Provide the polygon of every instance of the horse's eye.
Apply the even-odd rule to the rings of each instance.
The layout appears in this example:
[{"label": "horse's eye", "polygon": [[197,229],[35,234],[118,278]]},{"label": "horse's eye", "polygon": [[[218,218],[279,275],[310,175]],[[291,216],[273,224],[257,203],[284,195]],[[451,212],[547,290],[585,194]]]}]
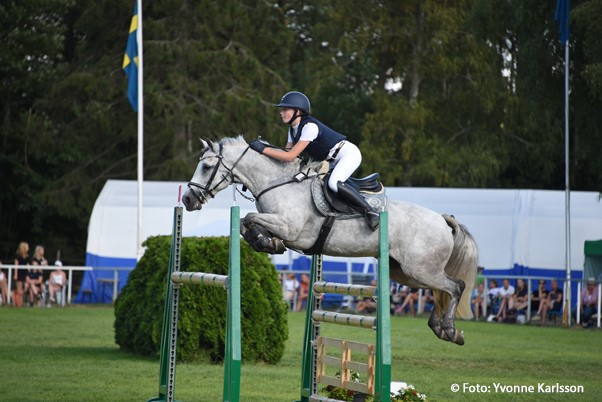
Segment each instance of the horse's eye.
[{"label": "horse's eye", "polygon": [[208,171],[213,167],[206,164],[204,164],[202,168],[204,171]]}]

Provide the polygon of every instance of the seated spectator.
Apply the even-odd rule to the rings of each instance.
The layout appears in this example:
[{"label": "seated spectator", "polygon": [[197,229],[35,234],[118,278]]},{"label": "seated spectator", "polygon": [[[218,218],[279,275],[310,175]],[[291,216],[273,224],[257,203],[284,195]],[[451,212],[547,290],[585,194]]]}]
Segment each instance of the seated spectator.
[{"label": "seated spectator", "polygon": [[[377,305],[375,299],[372,297],[365,297],[356,302],[355,308],[355,312],[360,313],[360,312],[367,313],[372,313],[376,311]],[[370,286],[377,287],[377,281],[372,279]]]},{"label": "seated spectator", "polygon": [[292,308],[298,293],[299,283],[294,273],[287,273],[284,280],[283,285],[283,296],[285,300]]},{"label": "seated spectator", "polygon": [[28,270],[28,276],[26,277],[25,288],[25,293],[29,295],[29,301],[32,306],[36,304],[41,307],[42,301],[42,295],[44,294],[45,288],[43,280],[43,274],[42,270],[32,268]]},{"label": "seated spectator", "polygon": [[545,325],[547,318],[547,313],[552,311],[556,312],[561,310],[562,306],[563,293],[561,289],[558,288],[558,280],[551,280],[551,289],[546,299],[540,302],[540,307],[538,312],[536,316],[541,317],[541,325]]},{"label": "seated spectator", "polygon": [[[546,288],[546,280],[539,280],[538,284],[538,288],[532,292],[531,297],[531,310],[539,312],[541,301],[546,299],[549,292]],[[538,318],[537,316],[532,319]]]},{"label": "seated spectator", "polygon": [[34,250],[34,254],[31,260],[31,264],[33,265],[40,266],[47,266],[48,262],[45,258],[44,253],[45,251],[43,246],[39,245],[37,245]]},{"label": "seated spectator", "polygon": [[[593,316],[597,313],[598,297],[598,287],[596,284],[595,278],[589,278],[586,283],[586,287],[582,291],[580,295],[580,307],[581,317],[580,315],[581,324],[584,328],[588,328],[592,326],[591,320]],[[576,307],[573,311],[573,316],[576,321]]]},{"label": "seated spectator", "polygon": [[377,307],[376,303],[372,297],[365,297],[357,302],[355,308],[355,312],[359,313],[362,312],[369,314],[373,313],[376,311],[376,307]]},{"label": "seated spectator", "polygon": [[488,321],[492,321],[496,316],[495,314],[498,312],[500,299],[499,293],[500,289],[498,286],[497,280],[493,279],[489,283],[489,287],[487,295],[488,297],[488,305],[489,315],[487,319]]},{"label": "seated spectator", "polygon": [[309,276],[306,274],[301,274],[301,278],[297,300],[297,311],[300,311],[307,305],[308,299],[310,280]]},{"label": "seated spectator", "polygon": [[528,305],[528,289],[526,284],[523,279],[517,279],[517,286],[515,291],[511,298],[510,298],[508,307],[510,311],[511,310],[521,311],[526,309]]},{"label": "seated spectator", "polygon": [[409,313],[414,317],[416,312],[415,309],[415,304],[418,300],[418,296],[419,288],[411,288],[405,298],[401,306],[396,309],[394,314],[399,315],[404,314],[407,306]]},{"label": "seated spectator", "polygon": [[[8,283],[7,274],[2,270],[0,270],[0,287],[1,299],[2,305],[6,306],[7,304],[8,290],[7,281]],[[0,265],[2,264],[0,261]]]},{"label": "seated spectator", "polygon": [[510,285],[509,279],[503,279],[502,286],[498,292],[498,296],[500,299],[500,304],[496,318],[498,322],[502,322],[506,318],[510,299],[515,292],[515,288]]},{"label": "seated spectator", "polygon": [[395,310],[402,304],[406,296],[409,289],[408,287],[394,282],[391,287],[390,292],[390,305],[391,313],[394,314]]},{"label": "seated spectator", "polygon": [[483,318],[486,314],[484,281],[478,284],[477,288],[473,290],[472,298],[471,299],[471,303],[473,310],[475,320],[478,321],[482,316]]},{"label": "seated spectator", "polygon": [[[62,262],[57,260],[55,263],[56,269],[50,273],[48,282],[49,300],[52,303],[56,302],[56,294],[62,294],[62,290],[66,285],[67,281],[67,277],[65,273],[62,269]],[[60,301],[64,304],[64,299]]]},{"label": "seated spectator", "polygon": [[427,305],[431,305],[430,306],[434,305],[434,297],[431,290],[429,289],[424,289],[421,305],[420,304],[418,314],[421,315],[423,314]]}]

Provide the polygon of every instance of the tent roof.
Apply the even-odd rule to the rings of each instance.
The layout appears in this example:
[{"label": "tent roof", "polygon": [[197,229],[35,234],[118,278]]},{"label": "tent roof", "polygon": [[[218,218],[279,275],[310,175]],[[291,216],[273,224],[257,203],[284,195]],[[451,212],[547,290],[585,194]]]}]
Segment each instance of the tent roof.
[{"label": "tent roof", "polygon": [[[417,188],[387,188],[387,195],[390,200],[402,200],[417,203],[440,213],[452,214],[469,229],[478,243],[480,254],[480,264],[489,269],[507,269],[517,265],[533,268],[552,269],[565,269],[565,214],[564,191],[527,190]],[[95,203],[89,223],[87,253],[98,256],[132,259],[136,259],[137,215],[137,181],[108,180]],[[571,269],[582,270],[584,255],[580,252],[586,239],[602,238],[602,208],[596,192],[571,192]],[[186,184],[175,182],[144,182],[143,237],[171,234],[173,209],[177,204],[178,191],[180,184],[184,189]],[[227,236],[229,229],[229,211],[233,198],[231,188],[221,192],[200,211],[185,213],[183,223],[183,235],[188,236]],[[241,209],[241,217],[256,210],[254,204],[237,194],[237,202]],[[291,255],[274,256],[277,264],[288,264]]]}]

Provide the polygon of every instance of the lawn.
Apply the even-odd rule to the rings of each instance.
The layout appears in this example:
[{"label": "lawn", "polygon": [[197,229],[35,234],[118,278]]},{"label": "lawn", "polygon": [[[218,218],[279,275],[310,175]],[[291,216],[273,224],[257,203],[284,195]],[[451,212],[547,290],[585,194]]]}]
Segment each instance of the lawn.
[{"label": "lawn", "polygon": [[[602,372],[602,332],[598,330],[566,329],[555,327],[523,326],[476,322],[458,322],[458,327],[465,331],[466,345],[461,347],[437,340],[427,327],[425,318],[406,318],[392,317],[393,380],[411,383],[428,395],[430,401],[598,401],[602,392],[602,383],[599,379]],[[0,401],[145,401],[158,395],[158,358],[141,357],[119,351],[113,336],[113,309],[108,307],[74,307],[46,309],[32,308],[18,309],[0,307]],[[292,312],[289,316],[290,334],[284,357],[278,365],[246,364],[243,357],[241,396],[243,402],[293,401],[299,394],[302,340],[305,314]],[[182,401],[221,401],[223,367],[202,362],[177,365],[175,398]],[[324,324],[322,333],[330,336],[373,343],[375,333],[371,331]],[[537,389],[540,383],[550,386],[557,385],[583,385],[584,393],[559,392],[544,393]],[[496,391],[496,383],[499,387],[522,386],[523,390],[509,392]],[[450,390],[453,384],[459,384],[460,391],[455,393]],[[534,387],[533,393],[526,389],[529,385]],[[475,392],[477,387],[483,392]]]}]

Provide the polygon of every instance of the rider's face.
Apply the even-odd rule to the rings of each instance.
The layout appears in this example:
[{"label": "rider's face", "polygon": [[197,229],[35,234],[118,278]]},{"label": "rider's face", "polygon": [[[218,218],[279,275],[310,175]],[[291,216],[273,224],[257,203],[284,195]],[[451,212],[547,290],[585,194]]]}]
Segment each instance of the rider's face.
[{"label": "rider's face", "polygon": [[290,108],[286,108],[282,107],[284,108],[280,108],[280,115],[283,122],[287,124],[292,118],[294,114],[295,110],[295,109]]}]

